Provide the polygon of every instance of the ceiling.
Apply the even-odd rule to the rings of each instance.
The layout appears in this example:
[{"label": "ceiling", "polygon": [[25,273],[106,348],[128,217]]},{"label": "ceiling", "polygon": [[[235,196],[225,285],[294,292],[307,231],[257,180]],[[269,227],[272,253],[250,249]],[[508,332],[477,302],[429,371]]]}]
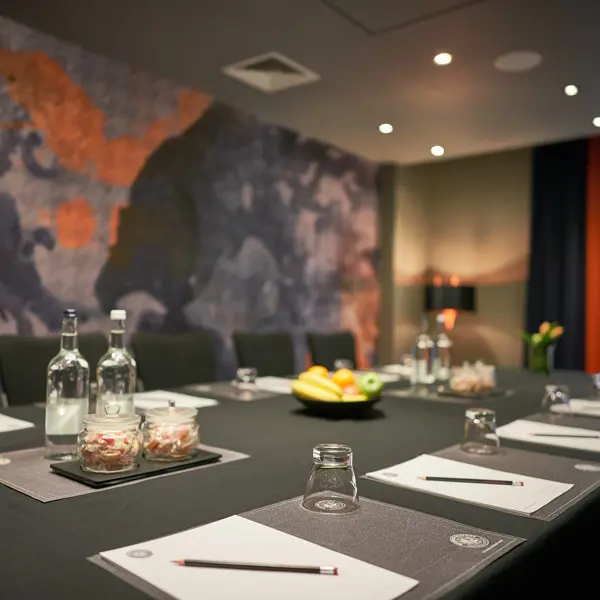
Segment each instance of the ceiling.
[{"label": "ceiling", "polygon": [[[269,121],[287,126],[375,160],[411,164],[524,146],[600,133],[590,121],[600,114],[600,69],[599,0],[338,0],[85,0],[2,0],[1,14],[182,84],[193,86]],[[221,73],[222,67],[270,51],[281,53],[321,75],[318,82],[267,95]],[[500,73],[493,66],[494,58],[504,53],[525,48],[542,53],[544,63],[528,73]],[[431,60],[439,51],[451,52],[455,60],[447,67],[437,67]],[[568,98],[562,90],[569,83],[580,87],[579,95]],[[392,123],[395,132],[387,136],[378,132],[379,123]],[[434,158],[429,151],[436,144],[447,150],[443,158]]]}]

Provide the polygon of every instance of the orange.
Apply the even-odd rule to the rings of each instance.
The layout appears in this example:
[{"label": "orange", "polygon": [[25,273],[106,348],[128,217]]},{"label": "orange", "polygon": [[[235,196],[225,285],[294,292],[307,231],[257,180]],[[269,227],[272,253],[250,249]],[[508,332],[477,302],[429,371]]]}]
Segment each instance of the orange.
[{"label": "orange", "polygon": [[316,366],[316,365],[309,368],[308,372],[313,374],[316,375],[324,377],[328,377],[328,371],[325,367],[321,366]]},{"label": "orange", "polygon": [[342,389],[355,383],[355,379],[354,374],[351,370],[343,368],[345,369],[338,369],[333,376],[333,381],[341,387]]}]

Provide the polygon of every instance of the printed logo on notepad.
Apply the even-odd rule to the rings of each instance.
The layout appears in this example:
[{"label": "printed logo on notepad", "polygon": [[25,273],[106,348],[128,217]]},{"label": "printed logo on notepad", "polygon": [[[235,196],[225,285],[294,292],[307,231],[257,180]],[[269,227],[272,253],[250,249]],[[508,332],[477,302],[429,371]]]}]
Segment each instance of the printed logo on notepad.
[{"label": "printed logo on notepad", "polygon": [[581,471],[592,472],[596,472],[600,471],[600,465],[595,464],[591,464],[581,463],[575,465],[574,468]]},{"label": "printed logo on notepad", "polygon": [[450,541],[454,544],[461,547],[474,549],[479,548],[483,548],[489,545],[489,540],[481,536],[470,534],[455,534],[450,537]]},{"label": "printed logo on notepad", "polygon": [[126,553],[128,557],[135,558],[147,558],[152,556],[153,554],[151,551],[143,549],[136,549],[129,551]]}]

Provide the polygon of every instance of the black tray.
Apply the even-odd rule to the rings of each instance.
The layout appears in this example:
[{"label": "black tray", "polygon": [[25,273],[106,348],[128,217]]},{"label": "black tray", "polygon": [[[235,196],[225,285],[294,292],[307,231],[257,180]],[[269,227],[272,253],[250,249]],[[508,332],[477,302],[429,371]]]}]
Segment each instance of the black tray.
[{"label": "black tray", "polygon": [[92,473],[82,470],[79,460],[75,460],[53,463],[49,466],[55,473],[94,488],[101,488],[173,472],[216,462],[221,458],[220,454],[203,450],[198,450],[194,456],[185,460],[169,462],[148,461],[144,458],[140,458],[139,465],[135,470],[118,473]]}]

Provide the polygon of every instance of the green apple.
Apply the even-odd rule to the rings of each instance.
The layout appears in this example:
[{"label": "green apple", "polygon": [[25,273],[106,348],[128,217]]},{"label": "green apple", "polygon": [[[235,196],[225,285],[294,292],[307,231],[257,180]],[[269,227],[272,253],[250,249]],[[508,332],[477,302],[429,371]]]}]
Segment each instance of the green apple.
[{"label": "green apple", "polygon": [[377,373],[373,372],[369,372],[361,376],[358,381],[358,386],[361,392],[370,398],[378,395],[382,392],[383,384]]}]

